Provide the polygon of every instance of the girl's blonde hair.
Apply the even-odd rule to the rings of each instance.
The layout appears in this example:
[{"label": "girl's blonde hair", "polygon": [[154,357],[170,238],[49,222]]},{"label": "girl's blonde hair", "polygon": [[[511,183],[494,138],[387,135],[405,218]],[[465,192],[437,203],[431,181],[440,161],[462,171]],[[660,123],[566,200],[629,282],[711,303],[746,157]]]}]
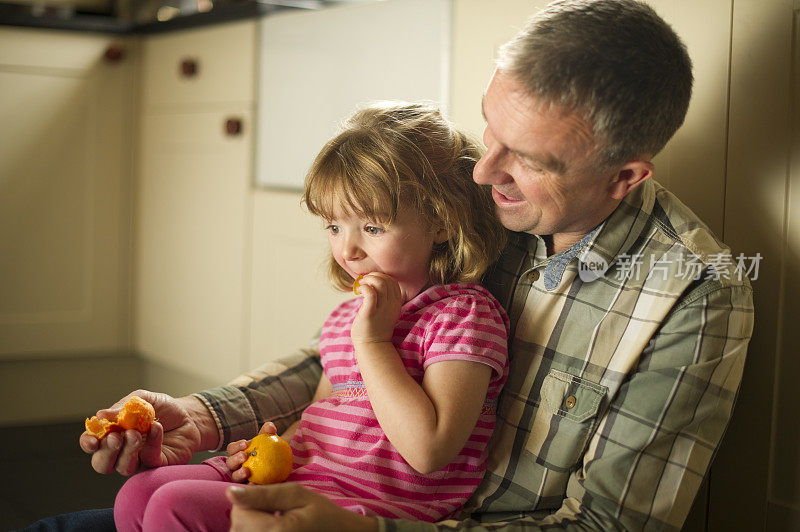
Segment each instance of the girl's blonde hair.
[{"label": "girl's blonde hair", "polygon": [[[431,105],[400,102],[378,102],[362,108],[345,121],[340,132],[326,144],[316,158],[306,177],[303,201],[311,213],[327,219],[333,219],[334,205],[339,204],[350,214],[390,225],[396,218],[399,208],[410,209],[436,229],[444,229],[449,237],[446,242],[434,245],[429,267],[429,276],[432,283],[478,282],[489,265],[496,260],[505,243],[506,231],[495,217],[490,188],[476,184],[472,179],[472,170],[482,153],[481,146],[454,127]],[[335,286],[349,291],[354,280],[330,256],[330,275]]]}]

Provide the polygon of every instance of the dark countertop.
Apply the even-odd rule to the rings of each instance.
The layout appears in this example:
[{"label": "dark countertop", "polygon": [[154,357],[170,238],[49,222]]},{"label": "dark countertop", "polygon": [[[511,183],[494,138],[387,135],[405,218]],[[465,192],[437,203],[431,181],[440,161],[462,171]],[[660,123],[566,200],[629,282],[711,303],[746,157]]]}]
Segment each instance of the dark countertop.
[{"label": "dark countertop", "polygon": [[237,20],[256,18],[289,8],[247,0],[216,6],[208,12],[175,17],[166,21],[156,21],[143,24],[136,24],[119,20],[111,14],[107,15],[76,13],[67,16],[51,11],[41,16],[34,16],[32,6],[0,2],[0,25],[23,27],[29,27],[122,35],[147,34],[159,33],[211,25]]}]

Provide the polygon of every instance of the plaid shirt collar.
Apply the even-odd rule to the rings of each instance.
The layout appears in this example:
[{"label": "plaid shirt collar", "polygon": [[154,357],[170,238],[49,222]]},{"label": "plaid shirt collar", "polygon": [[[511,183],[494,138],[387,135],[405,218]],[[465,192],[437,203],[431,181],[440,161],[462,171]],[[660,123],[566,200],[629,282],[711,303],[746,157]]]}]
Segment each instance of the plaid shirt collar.
[{"label": "plaid shirt collar", "polygon": [[[548,291],[555,290],[560,283],[564,272],[571,261],[577,257],[580,272],[591,272],[595,276],[601,275],[612,266],[619,256],[634,246],[654,213],[655,199],[655,187],[652,181],[647,181],[627,195],[611,215],[579,241],[560,253],[548,257],[546,253],[546,245],[542,236],[516,233],[511,236],[512,241],[516,239],[517,248],[526,247],[530,261],[529,267],[544,265],[544,288]],[[668,224],[665,216],[662,221]]]}]

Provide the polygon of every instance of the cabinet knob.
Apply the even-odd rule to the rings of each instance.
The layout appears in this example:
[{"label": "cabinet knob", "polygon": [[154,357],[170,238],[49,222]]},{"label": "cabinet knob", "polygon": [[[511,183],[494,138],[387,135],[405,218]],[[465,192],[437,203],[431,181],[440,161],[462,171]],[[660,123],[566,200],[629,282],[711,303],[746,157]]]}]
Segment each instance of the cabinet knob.
[{"label": "cabinet knob", "polygon": [[226,120],[225,127],[226,133],[230,136],[236,136],[241,134],[243,127],[242,120],[239,118],[231,118]]},{"label": "cabinet knob", "polygon": [[199,69],[197,60],[192,58],[187,58],[182,60],[181,65],[181,74],[185,77],[193,77],[197,75]]},{"label": "cabinet knob", "polygon": [[104,57],[107,62],[113,63],[117,63],[121,61],[124,57],[125,53],[125,49],[121,46],[117,44],[112,44],[105,50]]}]

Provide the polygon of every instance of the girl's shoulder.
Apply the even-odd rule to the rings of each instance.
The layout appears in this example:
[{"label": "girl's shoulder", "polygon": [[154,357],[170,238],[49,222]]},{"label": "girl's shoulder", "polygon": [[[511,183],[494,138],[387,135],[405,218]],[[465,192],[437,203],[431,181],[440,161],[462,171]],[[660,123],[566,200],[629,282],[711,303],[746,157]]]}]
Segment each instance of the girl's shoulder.
[{"label": "girl's shoulder", "polygon": [[502,306],[486,288],[478,284],[454,283],[445,285],[434,285],[423,291],[405,305],[404,309],[412,312],[427,309],[431,307],[440,308],[460,302],[473,302],[482,306],[484,305],[504,313]]}]

